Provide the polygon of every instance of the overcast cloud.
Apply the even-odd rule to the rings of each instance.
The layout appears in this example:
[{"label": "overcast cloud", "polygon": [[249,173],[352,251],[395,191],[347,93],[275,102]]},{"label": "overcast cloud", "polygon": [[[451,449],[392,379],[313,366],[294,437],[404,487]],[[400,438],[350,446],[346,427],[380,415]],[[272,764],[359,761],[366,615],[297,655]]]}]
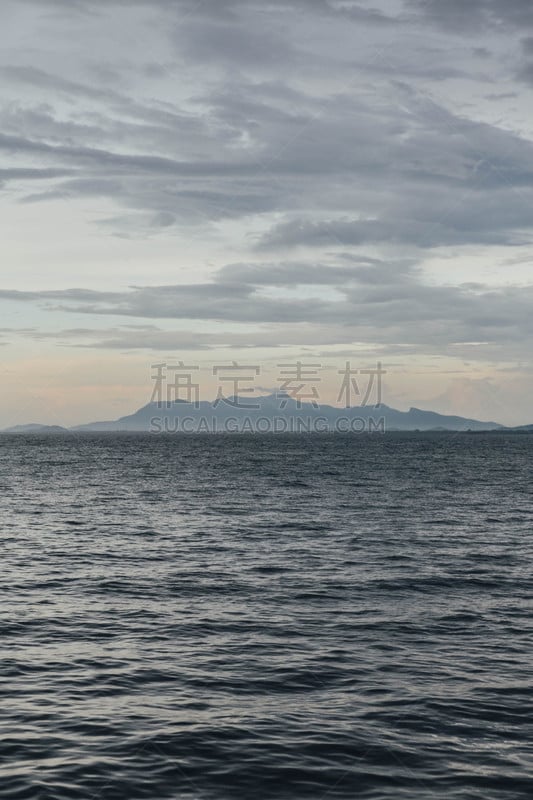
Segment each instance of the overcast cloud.
[{"label": "overcast cloud", "polygon": [[424,357],[448,357],[529,372],[532,330],[533,182],[533,6],[529,0],[360,0],[108,0],[5,0],[0,63],[0,184],[2,209],[7,228],[0,299],[7,322],[1,340],[3,356],[19,342],[38,341],[49,347],[146,351],[209,350],[221,347],[339,346],[343,353],[351,342],[396,352],[400,344],[416,355],[418,371]]}]

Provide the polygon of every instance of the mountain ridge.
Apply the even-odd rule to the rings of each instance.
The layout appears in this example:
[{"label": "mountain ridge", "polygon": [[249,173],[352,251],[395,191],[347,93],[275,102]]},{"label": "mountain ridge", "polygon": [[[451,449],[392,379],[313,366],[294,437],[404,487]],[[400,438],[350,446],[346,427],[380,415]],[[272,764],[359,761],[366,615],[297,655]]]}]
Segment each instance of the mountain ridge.
[{"label": "mountain ridge", "polygon": [[236,397],[220,398],[216,401],[202,401],[196,404],[178,400],[167,403],[150,402],[131,414],[112,420],[97,421],[70,427],[30,424],[3,429],[2,433],[19,433],[108,432],[130,431],[162,433],[167,432],[258,432],[296,432],[298,423],[298,430],[317,432],[330,430],[339,432],[390,431],[483,431],[528,430],[533,426],[507,427],[495,422],[444,414],[411,406],[408,411],[400,411],[386,405],[343,408],[300,402],[286,395],[271,394],[257,397]]}]

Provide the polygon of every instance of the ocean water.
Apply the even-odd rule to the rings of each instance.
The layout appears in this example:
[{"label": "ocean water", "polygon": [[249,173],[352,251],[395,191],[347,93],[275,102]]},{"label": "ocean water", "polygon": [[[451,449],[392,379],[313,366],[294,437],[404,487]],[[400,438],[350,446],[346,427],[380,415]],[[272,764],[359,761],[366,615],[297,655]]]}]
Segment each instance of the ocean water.
[{"label": "ocean water", "polygon": [[178,798],[251,798],[515,800],[533,797],[532,633],[533,436],[397,434],[366,436],[164,436],[160,435],[0,436],[1,534],[0,799],[119,800]]}]

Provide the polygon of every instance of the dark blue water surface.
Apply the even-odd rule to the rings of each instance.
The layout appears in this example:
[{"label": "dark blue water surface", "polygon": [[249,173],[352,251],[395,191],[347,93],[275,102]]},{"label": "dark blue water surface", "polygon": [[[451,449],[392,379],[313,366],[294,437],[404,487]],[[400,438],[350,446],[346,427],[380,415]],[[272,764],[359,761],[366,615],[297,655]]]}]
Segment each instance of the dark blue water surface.
[{"label": "dark blue water surface", "polygon": [[1,646],[0,797],[15,800],[213,798],[335,798],[485,800],[514,800],[533,797],[532,633],[533,436],[395,434],[367,436],[163,436],[111,435],[0,437],[2,552],[0,627]]}]

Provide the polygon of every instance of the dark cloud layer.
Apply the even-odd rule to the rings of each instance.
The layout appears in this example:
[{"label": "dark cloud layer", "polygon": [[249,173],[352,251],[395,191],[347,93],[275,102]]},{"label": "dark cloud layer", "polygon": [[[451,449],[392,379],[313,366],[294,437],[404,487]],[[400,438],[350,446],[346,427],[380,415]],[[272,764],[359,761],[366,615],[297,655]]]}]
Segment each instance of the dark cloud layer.
[{"label": "dark cloud layer", "polygon": [[[391,16],[360,3],[278,1],[274,2],[144,2],[99,4],[88,0],[66,5],[45,0],[39,8],[76,8],[94,12],[104,25],[111,8],[122,14],[139,7],[170,16],[167,46],[176,58],[172,80],[179,80],[180,63],[206,71],[204,88],[173,103],[137,96],[118,81],[115,86],[31,64],[4,64],[1,70],[6,82],[16,88],[12,101],[0,110],[0,154],[26,183],[33,173],[40,185],[21,199],[33,202],[101,195],[132,211],[145,214],[155,230],[177,225],[276,213],[288,216],[262,239],[262,244],[293,244],[308,235],[310,245],[322,244],[329,235],[348,245],[385,242],[427,247],[466,243],[520,241],[531,221],[522,208],[532,203],[533,179],[531,143],[508,130],[465,119],[407,82],[440,70],[443,75],[462,74],[455,64],[407,60],[401,48],[396,56],[387,39],[379,38],[376,49],[365,49],[364,32],[369,21]],[[486,2],[411,3],[395,16],[395,26],[415,25],[428,17],[450,19],[463,28],[486,19],[526,19],[526,4]],[[324,16],[329,20],[330,36],[350,29],[356,44],[354,52],[348,39],[336,50],[322,46]],[[320,87],[319,64],[331,78],[331,89]],[[435,55],[419,41],[423,58]],[[521,66],[522,77],[527,80],[529,64]],[[498,194],[487,200],[488,188]],[[356,212],[350,223],[347,208]]]},{"label": "dark cloud layer", "polygon": [[521,29],[533,26],[533,5],[527,0],[444,0],[410,0],[410,6],[419,11],[421,15],[436,24],[460,33],[466,33],[478,31],[486,26],[497,27],[503,25],[514,27]]},{"label": "dark cloud layer", "polygon": [[[240,255],[216,274],[212,282],[146,286],[124,290],[1,291],[0,300],[33,302],[49,309],[120,318],[192,320],[270,326],[250,342],[292,343],[297,325],[308,343],[312,325],[323,340],[363,341],[447,348],[458,342],[489,342],[520,354],[531,331],[531,291],[529,287],[470,285],[466,274],[459,285],[431,285],[423,276],[423,262],[435,249],[529,245],[533,238],[533,142],[525,123],[518,127],[495,117],[494,106],[519,98],[533,82],[533,4],[528,0],[412,0],[369,3],[334,0],[132,0],[26,0],[8,1],[6,19],[36,43],[34,49],[12,48],[0,63],[0,187],[18,204],[69,204],[106,200],[106,211],[98,215],[99,233],[215,241],[220,251],[240,235]],[[92,343],[100,347],[165,347],[176,340],[208,348],[213,340],[146,328],[130,330],[117,326]],[[54,49],[71,36],[84,56],[62,64]],[[105,58],[91,54],[100,32],[111,41]],[[500,54],[520,36],[523,40],[511,59]],[[83,285],[72,264],[73,277],[64,286]],[[122,43],[125,29],[138,50]],[[64,330],[75,342],[86,335]],[[146,284],[158,283],[147,267]],[[505,85],[493,85],[504,69]]]},{"label": "dark cloud layer", "polygon": [[[372,341],[392,347],[400,343],[413,346],[418,351],[437,349],[446,352],[461,343],[485,343],[483,353],[492,348],[493,356],[503,344],[516,357],[524,355],[533,334],[533,287],[513,287],[495,288],[477,284],[463,284],[459,286],[436,286],[423,283],[416,267],[408,263],[391,264],[381,263],[356,264],[351,268],[324,267],[329,286],[336,288],[334,296],[310,297],[305,289],[312,282],[320,283],[320,276],[308,278],[303,272],[302,264],[233,265],[223,268],[212,283],[139,287],[123,292],[101,292],[72,289],[61,291],[1,291],[0,299],[24,302],[38,302],[53,311],[61,310],[98,316],[146,318],[164,320],[214,320],[221,322],[268,325],[271,333],[258,332],[235,336],[214,332],[209,335],[178,334],[143,328],[114,335],[100,335],[97,346],[111,348],[133,347],[170,349],[182,342],[185,349],[204,349],[209,346],[248,345],[258,346],[292,344],[299,338],[301,343]],[[301,290],[285,297],[268,293],[273,286],[299,286]]]}]

